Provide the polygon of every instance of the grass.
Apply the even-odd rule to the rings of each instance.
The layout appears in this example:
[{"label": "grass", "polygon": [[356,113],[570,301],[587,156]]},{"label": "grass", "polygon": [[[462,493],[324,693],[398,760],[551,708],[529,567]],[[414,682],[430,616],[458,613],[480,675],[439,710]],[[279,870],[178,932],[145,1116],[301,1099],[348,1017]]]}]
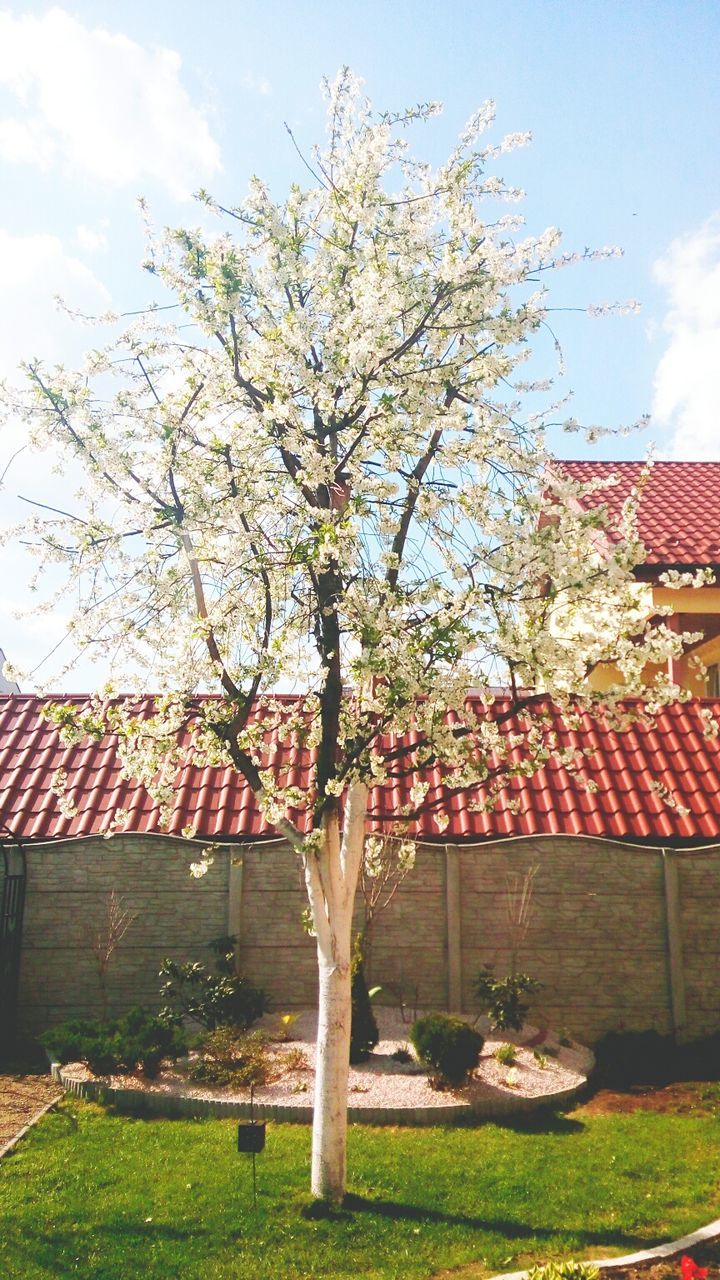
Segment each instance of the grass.
[{"label": "grass", "polygon": [[348,1208],[331,1221],[308,1214],[309,1132],[302,1126],[268,1126],[267,1149],[258,1159],[259,1211],[252,1211],[250,1158],[235,1151],[235,1127],[231,1122],[122,1119],[90,1104],[64,1103],[43,1121],[0,1168],[0,1275],[22,1280],[50,1277],[79,1277],[83,1280],[231,1280],[300,1280],[305,1277],[361,1280],[422,1279],[460,1267],[463,1280],[549,1258],[627,1252],[695,1228],[720,1213],[720,1119],[648,1113],[554,1117],[532,1123],[420,1130],[353,1127],[350,1137],[351,1200]]}]

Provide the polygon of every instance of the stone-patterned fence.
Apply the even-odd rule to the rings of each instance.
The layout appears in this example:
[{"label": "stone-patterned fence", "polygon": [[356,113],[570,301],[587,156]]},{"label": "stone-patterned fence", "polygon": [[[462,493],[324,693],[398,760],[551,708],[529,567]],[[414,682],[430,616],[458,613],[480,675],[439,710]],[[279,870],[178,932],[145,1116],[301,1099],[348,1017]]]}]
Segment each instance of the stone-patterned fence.
[{"label": "stone-patterned fence", "polygon": [[[507,881],[536,867],[529,925],[517,966],[544,983],[532,1018],[591,1041],[607,1029],[655,1027],[695,1035],[720,1027],[720,937],[715,924],[720,904],[720,849],[663,851],[582,838],[542,837],[474,846],[420,847],[415,867],[386,911],[376,919],[371,940],[371,979],[384,987],[380,999],[390,1003],[403,998],[409,1007],[473,1009],[473,981],[483,962],[506,973],[511,953],[507,916]],[[187,842],[167,837],[122,835],[108,840],[92,839],[28,846],[28,887],[21,970],[20,1014],[25,1028],[38,1030],[67,1016],[99,1012],[99,992],[91,936],[113,889],[135,917],[111,960],[108,979],[111,1012],[135,1003],[158,1004],[158,968],[163,957],[208,959],[207,941],[227,932],[239,937],[238,960],[246,974],[268,990],[278,1010],[312,1004],[316,991],[314,943],[300,926],[307,898],[297,857],[282,843],[218,849],[207,875],[198,881],[189,876],[189,864],[197,854]]]}]

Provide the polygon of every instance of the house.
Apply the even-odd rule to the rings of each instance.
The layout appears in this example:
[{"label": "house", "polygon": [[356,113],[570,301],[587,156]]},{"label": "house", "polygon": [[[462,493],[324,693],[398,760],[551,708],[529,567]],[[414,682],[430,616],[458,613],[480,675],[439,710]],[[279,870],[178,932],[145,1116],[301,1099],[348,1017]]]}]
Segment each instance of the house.
[{"label": "house", "polygon": [[0,694],[16,692],[15,693],[19,692],[19,686],[14,682],[9,680],[4,676],[3,671],[5,663],[5,656],[3,650],[0,648]]},{"label": "house", "polygon": [[[610,527],[620,516],[622,507],[634,488],[639,487],[638,531],[645,548],[645,561],[636,569],[636,579],[645,588],[648,618],[661,606],[673,609],[666,625],[679,632],[701,633],[703,638],[687,648],[682,658],[672,664],[671,679],[694,695],[717,697],[720,693],[720,462],[654,462],[647,472],[642,462],[600,462],[560,460],[556,469],[581,484],[600,479],[607,484],[581,500],[585,510],[604,505],[607,509]],[[686,574],[705,569],[714,571],[718,584],[674,589],[664,584],[662,576],[676,572]],[[594,671],[589,678],[594,688],[603,689],[617,679],[617,673],[609,666]]]},{"label": "house", "polygon": [[[607,1029],[648,1027],[695,1036],[720,1026],[720,938],[715,923],[720,905],[720,699],[716,696],[670,705],[650,718],[637,700],[624,704],[630,725],[621,732],[600,714],[563,714],[540,693],[514,715],[500,697],[492,710],[506,735],[516,735],[531,716],[552,747],[565,750],[564,764],[552,753],[541,771],[513,776],[493,807],[481,787],[447,798],[448,827],[440,830],[431,814],[402,828],[417,841],[416,866],[381,918],[372,941],[372,975],[385,1000],[428,1008],[473,1009],[473,981],[482,964],[507,973],[517,944],[509,918],[508,886],[534,870],[531,916],[516,963],[543,983],[534,1018],[592,1041]],[[157,807],[141,785],[122,779],[112,738],[65,746],[34,695],[0,695],[0,846],[5,906],[0,921],[0,1033],[3,1006],[7,1026],[19,975],[20,1024],[35,1031],[70,1015],[98,1013],[100,1002],[92,939],[112,890],[134,917],[109,969],[110,1008],[157,1002],[157,973],[163,957],[204,959],[208,940],[227,933],[238,938],[238,965],[284,1009],[312,1002],[316,988],[315,947],[300,925],[307,898],[297,857],[263,820],[249,788],[233,770],[186,767],[178,779],[170,823],[163,827]],[[715,566],[720,557],[720,516],[712,500],[720,464],[658,464],[643,490],[639,521],[648,554],[637,579],[648,590],[648,611],[667,601],[664,570]],[[706,632],[694,651],[711,670],[720,653],[720,588],[705,586],[671,594],[680,628]],[[640,464],[565,464],[579,480],[610,467],[618,482],[597,497],[617,512],[640,472]],[[375,830],[386,830],[409,803],[408,781],[398,780],[374,790],[371,805]],[[272,752],[269,766],[291,770],[297,786],[307,785],[311,762],[302,746]],[[191,878],[189,865],[210,843],[214,856],[206,876]],[[682,660],[675,676],[695,692],[701,676]],[[430,801],[443,789],[440,774],[429,772]],[[27,891],[21,949],[18,944],[22,891]],[[83,695],[54,698],[80,710]],[[512,760],[522,766],[522,747],[514,746]],[[192,822],[197,832],[192,841],[182,835]],[[118,809],[126,816],[113,832]]]}]

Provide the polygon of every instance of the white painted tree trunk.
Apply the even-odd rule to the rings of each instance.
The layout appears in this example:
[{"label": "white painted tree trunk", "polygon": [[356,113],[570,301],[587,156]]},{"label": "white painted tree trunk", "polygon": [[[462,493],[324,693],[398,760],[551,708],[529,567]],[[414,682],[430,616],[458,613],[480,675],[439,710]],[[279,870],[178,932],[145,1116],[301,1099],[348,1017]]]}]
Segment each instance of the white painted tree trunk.
[{"label": "white painted tree trunk", "polygon": [[342,1201],[346,1187],[347,1100],[351,1022],[351,921],[338,921],[333,931],[331,956],[323,955],[318,945],[319,985],[318,1028],[313,1128],[311,1187],[314,1197],[336,1204]]},{"label": "white painted tree trunk", "polygon": [[319,973],[319,1003],[312,1153],[311,1188],[314,1196],[332,1204],[340,1204],[346,1191],[347,1100],[351,1022],[351,968],[353,907],[363,849],[364,827],[368,790],[364,784],[354,782],[348,792],[342,843],[336,815],[324,826],[322,844],[317,853],[307,853],[305,857],[306,881],[316,930]]}]

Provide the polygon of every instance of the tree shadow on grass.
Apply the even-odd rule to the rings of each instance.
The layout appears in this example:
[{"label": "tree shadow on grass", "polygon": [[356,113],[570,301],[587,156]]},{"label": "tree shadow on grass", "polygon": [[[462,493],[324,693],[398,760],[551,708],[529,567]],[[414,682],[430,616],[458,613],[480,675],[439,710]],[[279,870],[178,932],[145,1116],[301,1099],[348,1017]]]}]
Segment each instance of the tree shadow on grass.
[{"label": "tree shadow on grass", "polygon": [[585,1246],[645,1247],[648,1241],[643,1237],[616,1230],[591,1231],[583,1230],[569,1232],[567,1228],[543,1227],[501,1218],[497,1219],[465,1214],[454,1214],[431,1208],[352,1194],[347,1194],[343,1203],[345,1213],[366,1213],[392,1219],[451,1226],[459,1226],[479,1231],[501,1234],[510,1241],[532,1239],[547,1241],[573,1234]]},{"label": "tree shadow on grass", "polygon": [[164,1222],[146,1222],[118,1217],[95,1225],[85,1233],[72,1229],[65,1230],[56,1228],[31,1237],[24,1231],[20,1234],[5,1232],[2,1251],[3,1276],[22,1276],[28,1274],[30,1263],[37,1269],[31,1273],[57,1277],[96,1274],[92,1257],[100,1247],[104,1260],[100,1275],[141,1275],[140,1271],[120,1270],[121,1266],[132,1267],[147,1255],[148,1248],[160,1244],[183,1250],[209,1234],[202,1224],[194,1221],[183,1227]]},{"label": "tree shadow on grass", "polygon": [[545,1110],[538,1110],[530,1112],[514,1114],[491,1121],[499,1127],[522,1133],[530,1133],[564,1135],[570,1135],[584,1131],[586,1126],[583,1122],[567,1114]]}]

